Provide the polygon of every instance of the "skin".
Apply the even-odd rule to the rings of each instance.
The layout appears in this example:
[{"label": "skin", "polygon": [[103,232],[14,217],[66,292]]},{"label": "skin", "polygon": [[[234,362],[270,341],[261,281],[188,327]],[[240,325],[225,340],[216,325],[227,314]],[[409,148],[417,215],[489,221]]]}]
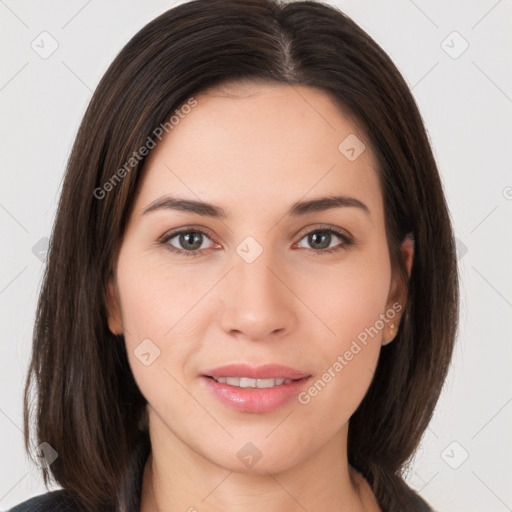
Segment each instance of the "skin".
[{"label": "skin", "polygon": [[[230,363],[283,364],[320,378],[365,328],[372,326],[395,303],[405,306],[406,289],[392,274],[385,231],[383,201],[373,153],[362,131],[322,90],[308,87],[246,84],[213,89],[196,97],[198,103],[150,153],[110,284],[109,326],[112,332],[124,334],[132,373],[148,404],[149,431],[153,449],[144,472],[141,511],[261,511],[263,505],[267,512],[329,510],[351,512],[380,510],[368,483],[347,464],[347,438],[349,419],[362,400],[373,378],[382,344],[390,343],[398,328],[401,312],[390,322],[306,405],[294,400],[269,413],[236,412],[223,405],[201,384],[201,371]],[[143,209],[166,193],[221,206],[230,216],[222,220],[176,210],[156,210],[143,216]],[[343,194],[366,203],[370,214],[357,207],[341,207],[293,218],[285,214],[296,201]],[[181,227],[207,231],[198,242],[203,252],[198,257],[172,255],[169,245],[187,252],[179,236],[160,244],[159,237]],[[331,227],[346,230],[355,242],[347,248],[335,234],[318,249],[307,233]],[[355,161],[349,161],[337,147],[350,134],[355,134],[367,147]],[[147,367],[133,353],[147,337],[160,349],[160,355]],[[247,236],[252,236],[264,251],[250,264],[235,251]],[[251,469],[237,458],[238,450],[251,441],[263,455]],[[401,249],[409,272],[412,264],[413,246],[406,241]],[[339,246],[337,253],[318,255],[325,248]]]}]

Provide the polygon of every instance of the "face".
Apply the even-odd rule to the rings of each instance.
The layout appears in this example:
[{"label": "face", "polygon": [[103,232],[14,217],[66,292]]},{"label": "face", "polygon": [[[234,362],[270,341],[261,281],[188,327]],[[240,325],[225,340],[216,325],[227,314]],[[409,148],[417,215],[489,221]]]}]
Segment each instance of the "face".
[{"label": "face", "polygon": [[[346,432],[350,417],[360,404],[373,378],[382,344],[391,340],[399,325],[405,292],[392,275],[385,230],[384,207],[375,158],[363,133],[321,90],[305,87],[253,85],[218,88],[196,97],[196,104],[149,155],[110,285],[109,325],[113,332],[123,333],[134,378],[147,401],[152,443],[163,443],[232,471],[250,471],[249,457],[261,457],[253,471],[279,471],[304,461]],[[412,252],[404,244],[403,251],[410,270]],[[328,203],[320,198],[342,198]],[[222,370],[225,365],[247,365]],[[211,205],[199,207],[191,202],[202,202]]]}]

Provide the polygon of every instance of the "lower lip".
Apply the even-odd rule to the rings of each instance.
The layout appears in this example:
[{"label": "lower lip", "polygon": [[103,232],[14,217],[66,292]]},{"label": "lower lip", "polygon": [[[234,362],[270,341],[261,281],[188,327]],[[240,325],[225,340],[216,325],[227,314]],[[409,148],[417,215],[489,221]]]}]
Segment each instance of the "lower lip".
[{"label": "lower lip", "polygon": [[269,388],[243,388],[217,382],[213,378],[202,376],[201,378],[207,387],[220,402],[229,407],[239,412],[258,413],[270,412],[284,405],[297,396],[298,394],[305,386],[310,377],[305,377],[301,379],[295,380],[289,383]]}]

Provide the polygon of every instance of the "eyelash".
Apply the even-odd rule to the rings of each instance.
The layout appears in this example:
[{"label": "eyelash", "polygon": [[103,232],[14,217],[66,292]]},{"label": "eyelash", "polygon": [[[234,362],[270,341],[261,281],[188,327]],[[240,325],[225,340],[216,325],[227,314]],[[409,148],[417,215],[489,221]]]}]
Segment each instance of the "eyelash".
[{"label": "eyelash", "polygon": [[[334,253],[343,250],[347,250],[355,243],[349,237],[339,230],[332,228],[316,228],[302,235],[299,241],[313,233],[321,233],[334,234],[342,240],[342,244],[328,249],[317,250],[311,249],[306,249],[312,252],[316,256],[321,256]],[[207,238],[211,239],[206,232],[200,229],[189,228],[187,229],[183,229],[166,234],[158,242],[166,246],[166,249],[170,252],[179,256],[188,257],[192,258],[201,256],[206,249],[191,251],[187,251],[178,249],[168,244],[169,241],[178,235],[185,233],[195,233],[206,236]]]}]

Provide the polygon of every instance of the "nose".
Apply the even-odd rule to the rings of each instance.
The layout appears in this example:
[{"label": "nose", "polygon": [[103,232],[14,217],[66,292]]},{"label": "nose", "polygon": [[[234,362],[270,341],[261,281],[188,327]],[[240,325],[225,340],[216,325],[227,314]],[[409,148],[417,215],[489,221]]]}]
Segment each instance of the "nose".
[{"label": "nose", "polygon": [[292,291],[292,286],[287,275],[271,256],[270,251],[265,251],[253,262],[249,263],[236,254],[234,258],[234,266],[223,281],[220,291],[222,307],[221,314],[221,325],[223,330],[231,335],[254,341],[263,341],[282,337],[293,331],[297,323],[297,307],[300,302]]}]

